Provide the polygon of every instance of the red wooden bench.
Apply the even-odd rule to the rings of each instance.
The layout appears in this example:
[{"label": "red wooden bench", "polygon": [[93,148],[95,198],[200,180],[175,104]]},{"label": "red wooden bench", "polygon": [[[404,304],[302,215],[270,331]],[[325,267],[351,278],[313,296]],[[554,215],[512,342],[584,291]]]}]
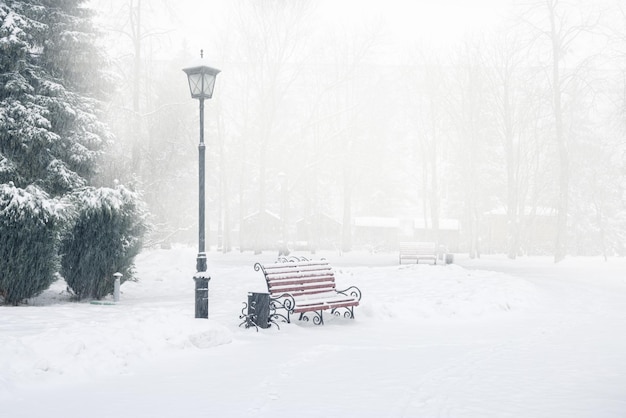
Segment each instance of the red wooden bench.
[{"label": "red wooden bench", "polygon": [[267,264],[256,263],[254,267],[256,271],[262,270],[267,284],[272,312],[271,319],[282,319],[289,323],[292,314],[300,314],[299,319],[308,321],[308,313],[314,314],[313,323],[318,325],[323,324],[323,311],[330,310],[333,315],[340,315],[340,308],[343,312],[344,317],[354,318],[353,308],[358,306],[361,298],[361,292],[357,287],[353,286],[343,290],[336,290],[334,273],[327,260],[309,260],[303,257],[292,257],[284,258],[275,263]]}]

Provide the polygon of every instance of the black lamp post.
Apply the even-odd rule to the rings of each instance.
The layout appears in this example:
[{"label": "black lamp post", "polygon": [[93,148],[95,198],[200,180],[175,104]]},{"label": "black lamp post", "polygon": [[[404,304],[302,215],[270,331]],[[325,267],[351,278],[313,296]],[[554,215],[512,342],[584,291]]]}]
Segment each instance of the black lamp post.
[{"label": "black lamp post", "polygon": [[200,130],[199,153],[199,248],[196,263],[196,274],[194,275],[195,287],[195,318],[208,318],[208,284],[210,277],[206,271],[207,265],[205,247],[205,154],[204,131],[204,100],[212,98],[216,77],[220,70],[210,67],[204,62],[202,49],[200,55],[200,59],[191,66],[182,70],[188,75],[189,86],[192,98],[199,99],[199,112]]}]

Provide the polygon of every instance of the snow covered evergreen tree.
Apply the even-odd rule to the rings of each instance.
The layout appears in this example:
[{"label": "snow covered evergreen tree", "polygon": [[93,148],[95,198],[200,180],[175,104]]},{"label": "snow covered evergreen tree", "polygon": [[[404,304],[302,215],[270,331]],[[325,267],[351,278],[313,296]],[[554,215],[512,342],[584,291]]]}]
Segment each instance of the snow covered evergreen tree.
[{"label": "snow covered evergreen tree", "polygon": [[3,0],[0,4],[0,132],[0,182],[12,181],[19,189],[34,184],[53,196],[58,196],[85,185],[95,172],[96,160],[109,136],[106,126],[98,120],[98,98],[102,97],[104,75],[101,56],[95,45],[96,32],[92,27],[88,9],[82,7],[84,0],[53,1],[49,0],[27,1]]},{"label": "snow covered evergreen tree", "polygon": [[113,291],[113,274],[119,272],[123,274],[122,281],[133,279],[134,259],[141,249],[141,239],[146,229],[146,214],[140,198],[133,192],[122,186],[118,186],[114,189],[104,188],[84,188],[74,193],[73,199],[80,203],[76,205],[79,209],[71,230],[64,236],[61,246],[61,273],[69,286],[80,299],[91,298],[99,299]]},{"label": "snow covered evergreen tree", "polygon": [[61,220],[58,202],[50,199],[48,195],[36,187],[30,186],[25,189],[17,189],[12,182],[0,185],[0,257],[0,297],[5,303],[15,305],[24,299],[35,296],[47,288],[55,280],[58,267],[57,246]]},{"label": "snow covered evergreen tree", "polygon": [[[111,136],[107,127],[100,119],[101,100],[105,98],[109,86],[104,68],[104,56],[97,48],[97,34],[91,20],[91,10],[85,7],[86,0],[0,0],[0,179],[3,201],[8,209],[0,207],[0,253],[9,267],[1,265],[4,275],[0,277],[5,302],[17,303],[50,285],[58,261],[56,250],[59,243],[57,223],[46,208],[77,190],[82,190],[81,197],[89,196],[91,200],[69,199],[74,205],[73,211],[79,214],[98,212],[97,220],[77,218],[79,223],[62,226],[74,233],[64,242],[67,252],[63,265],[65,272],[81,271],[81,258],[72,258],[72,246],[90,248],[89,233],[77,234],[80,228],[93,228],[92,234],[98,240],[100,263],[110,269],[127,274],[143,233],[134,216],[141,200],[133,192],[114,191],[124,204],[112,203],[110,189],[86,191],[97,171],[97,162]],[[12,285],[6,287],[3,280],[11,275]],[[101,297],[100,289],[89,292]],[[76,282],[83,279],[71,276]],[[99,265],[91,266],[98,271]]]}]

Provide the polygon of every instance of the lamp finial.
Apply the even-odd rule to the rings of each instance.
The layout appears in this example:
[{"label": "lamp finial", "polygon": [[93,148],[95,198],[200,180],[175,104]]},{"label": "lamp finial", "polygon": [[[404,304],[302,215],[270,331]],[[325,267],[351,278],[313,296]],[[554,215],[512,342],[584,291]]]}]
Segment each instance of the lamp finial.
[{"label": "lamp finial", "polygon": [[201,49],[200,54],[201,58],[203,58],[203,49]]}]

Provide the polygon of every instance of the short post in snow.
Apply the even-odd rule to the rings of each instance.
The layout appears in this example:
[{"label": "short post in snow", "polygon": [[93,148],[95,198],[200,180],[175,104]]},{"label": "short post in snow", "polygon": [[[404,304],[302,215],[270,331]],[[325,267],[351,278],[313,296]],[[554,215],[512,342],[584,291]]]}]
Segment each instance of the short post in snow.
[{"label": "short post in snow", "polygon": [[120,297],[120,287],[122,274],[118,272],[117,272],[113,274],[114,278],[114,285],[113,298],[114,302],[118,302]]}]

